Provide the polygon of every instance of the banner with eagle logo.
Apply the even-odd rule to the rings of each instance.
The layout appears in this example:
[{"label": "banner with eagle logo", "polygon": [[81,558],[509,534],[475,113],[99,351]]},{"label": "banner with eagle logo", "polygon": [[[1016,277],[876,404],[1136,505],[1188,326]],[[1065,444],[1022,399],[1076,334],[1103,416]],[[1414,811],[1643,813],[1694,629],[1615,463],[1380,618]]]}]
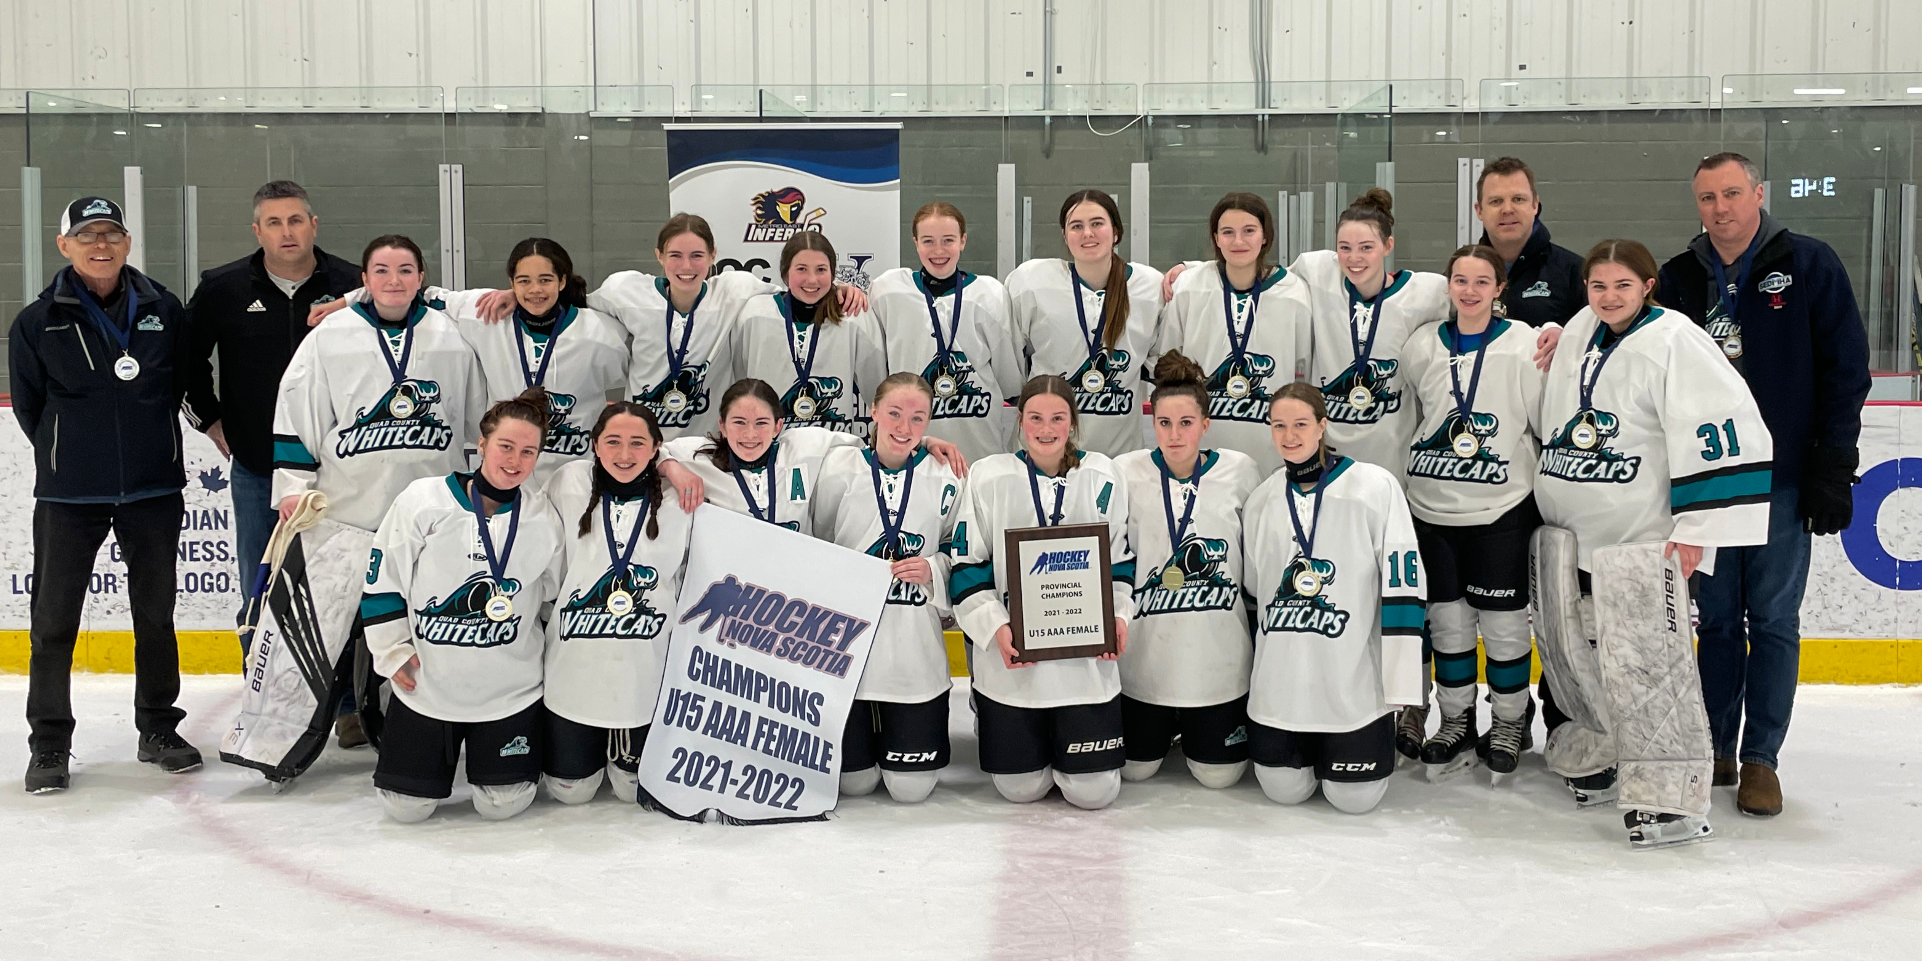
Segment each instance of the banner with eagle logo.
[{"label": "banner with eagle logo", "polygon": [[867,288],[871,278],[899,264],[901,212],[900,207],[899,124],[666,124],[671,210],[703,216],[714,230],[720,269],[742,269],[778,283],[780,249],[795,233],[806,230],[822,231],[838,253],[837,281]]}]

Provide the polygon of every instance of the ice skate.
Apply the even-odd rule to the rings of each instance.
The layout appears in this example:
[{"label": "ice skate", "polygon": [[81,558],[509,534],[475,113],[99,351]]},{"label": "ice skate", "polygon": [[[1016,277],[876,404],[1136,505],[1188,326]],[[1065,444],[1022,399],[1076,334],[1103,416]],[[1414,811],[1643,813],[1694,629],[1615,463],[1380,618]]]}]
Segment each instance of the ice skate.
[{"label": "ice skate", "polygon": [[1574,795],[1579,807],[1590,807],[1614,801],[1619,797],[1619,787],[1616,768],[1612,767],[1603,771],[1581,777],[1565,778],[1564,782]]},{"label": "ice skate", "polygon": [[1714,839],[1715,834],[1705,815],[1689,816],[1635,810],[1625,812],[1624,819],[1632,849],[1646,850],[1701,842]]},{"label": "ice skate", "polygon": [[1428,707],[1411,705],[1400,708],[1396,729],[1396,748],[1400,757],[1415,761],[1420,761],[1428,716]]},{"label": "ice skate", "polygon": [[1498,717],[1492,718],[1490,729],[1477,741],[1477,753],[1487,765],[1491,773],[1491,786],[1499,786],[1505,778],[1516,770],[1520,755],[1533,747],[1532,727],[1535,713],[1534,701],[1530,699],[1522,718],[1511,721]]},{"label": "ice skate", "polygon": [[1438,731],[1422,745],[1421,759],[1426,766],[1428,779],[1432,782],[1440,782],[1450,779],[1475,766],[1479,759],[1472,749],[1476,735],[1475,711],[1472,707],[1459,715],[1444,714]]}]

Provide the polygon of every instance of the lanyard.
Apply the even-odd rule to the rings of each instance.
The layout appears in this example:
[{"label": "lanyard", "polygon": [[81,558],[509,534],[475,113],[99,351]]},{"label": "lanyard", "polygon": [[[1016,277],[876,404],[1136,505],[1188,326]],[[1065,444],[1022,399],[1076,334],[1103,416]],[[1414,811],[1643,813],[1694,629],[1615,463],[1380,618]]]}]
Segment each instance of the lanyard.
[{"label": "lanyard", "polygon": [[1727,319],[1734,323],[1740,291],[1745,284],[1762,239],[1762,232],[1759,228],[1744,253],[1737,261],[1738,271],[1734,285],[1729,282],[1725,268],[1720,259],[1720,255],[1711,248],[1709,257]]},{"label": "lanyard", "polygon": [[764,464],[767,477],[767,504],[765,514],[755,500],[746,481],[742,476],[742,470],[738,468],[731,472],[735,479],[750,513],[755,519],[777,524],[775,500],[777,484],[776,455],[778,451],[778,440],[771,445]]},{"label": "lanyard", "polygon": [[[1607,361],[1628,335],[1652,312],[1652,308],[1644,307],[1629,327],[1606,348],[1599,346],[1608,329],[1606,323],[1598,323],[1597,329],[1590,342],[1588,352],[1584,356],[1579,379],[1581,411],[1593,410],[1593,394],[1601,372]],[[1589,362],[1592,355],[1594,362],[1591,369]]]},{"label": "lanyard", "polygon": [[1457,323],[1448,326],[1451,336],[1449,343],[1450,356],[1448,364],[1451,382],[1451,391],[1461,419],[1463,430],[1469,430],[1472,422],[1473,405],[1477,392],[1486,349],[1491,331],[1485,330],[1482,339],[1474,351],[1474,363],[1467,394],[1462,392],[1458,366],[1454,361],[1462,355],[1460,348],[1461,334]]},{"label": "lanyard", "polygon": [[1240,291],[1234,289],[1228,280],[1225,265],[1220,267],[1224,309],[1230,353],[1229,358],[1232,364],[1240,364],[1246,352],[1255,324],[1262,287],[1261,279],[1257,278],[1247,295],[1250,301],[1247,323],[1238,335],[1235,322],[1236,317],[1235,300]]},{"label": "lanyard", "polygon": [[[1071,295],[1076,308],[1078,320],[1084,341],[1087,347],[1088,364],[1089,370],[1099,370],[1097,360],[1105,351],[1101,344],[1103,332],[1100,318],[1093,330],[1089,328],[1082,296],[1082,283],[1074,271],[1073,265],[1069,264],[1068,270],[1071,287]],[[1105,294],[1103,317],[1105,318]],[[1079,384],[1074,388],[1079,390]]]},{"label": "lanyard", "polygon": [[556,316],[552,331],[548,336],[545,349],[541,354],[537,366],[530,367],[525,341],[533,337],[525,322],[526,312],[517,306],[514,312],[514,337],[525,386],[530,387],[544,386],[544,380],[550,362],[556,351],[559,338],[569,319],[568,308],[563,307],[561,313]]},{"label": "lanyard", "polygon": [[479,535],[486,561],[498,593],[505,581],[505,570],[517,537],[519,519],[521,513],[516,505],[502,505],[510,514],[509,530],[501,548],[497,553],[491,534],[489,520],[483,511],[482,501],[476,485],[470,481],[469,488],[470,503],[478,525]]},{"label": "lanyard", "polygon": [[380,326],[377,313],[370,313],[363,304],[355,304],[354,309],[372,322],[381,347],[380,354],[389,368],[393,383],[398,384],[406,380],[407,369],[411,356],[417,311],[411,308],[405,324],[400,358],[396,361],[386,341],[386,333]]},{"label": "lanyard", "polygon": [[1195,488],[1188,498],[1182,515],[1177,523],[1173,506],[1169,483],[1175,480],[1158,451],[1153,457],[1160,474],[1165,518],[1167,523],[1171,552],[1178,549],[1191,523],[1194,510],[1199,497],[1201,479],[1206,467],[1203,458],[1198,457],[1194,472],[1189,481]]},{"label": "lanyard", "polygon": [[125,293],[127,316],[124,327],[116,326],[77,275],[73,277],[71,286],[83,308],[93,322],[118,345],[124,355],[130,353],[130,343],[138,307],[138,296],[129,284]]},{"label": "lanyard", "polygon": [[819,328],[820,321],[811,322],[814,328],[809,334],[805,361],[800,355],[797,345],[797,333],[800,329],[793,317],[791,299],[793,295],[789,293],[780,298],[781,309],[787,332],[787,344],[791,361],[801,392],[806,393],[811,382],[811,373],[822,332]]},{"label": "lanyard", "polygon": [[944,340],[941,322],[935,305],[937,298],[927,286],[924,274],[922,286],[932,324],[936,348],[936,363],[945,366],[956,344],[959,324],[962,315],[963,289],[967,278],[965,272],[956,271],[953,310],[945,339]]},{"label": "lanyard", "polygon": [[615,537],[611,497],[603,496],[601,500],[604,531],[611,561],[622,576],[626,575],[631,569],[631,561],[647,516],[650,500],[649,495],[643,494],[640,500],[640,511],[635,517],[630,533],[623,548],[618,545]]},{"label": "lanyard", "polygon": [[685,322],[678,349],[674,346],[673,331],[673,319],[677,313],[665,277],[657,282],[666,305],[664,316],[665,336],[664,345],[668,370],[668,382],[675,382],[685,365],[695,314],[707,292],[705,281],[685,317]]},{"label": "lanyard", "polygon": [[1051,515],[1044,514],[1038,481],[1039,471],[1031,462],[1027,462],[1032,498],[1037,518],[1037,526],[1047,527],[1058,526],[1063,518],[1063,505],[1068,484],[1064,475],[1063,482],[1056,488],[1054,509]]},{"label": "lanyard", "polygon": [[1362,304],[1359,293],[1348,280],[1342,280],[1348,296],[1349,312],[1348,321],[1355,358],[1351,368],[1359,378],[1364,376],[1380,326],[1380,315],[1383,304],[1392,286],[1388,278],[1384,278],[1384,288],[1373,300],[1366,303],[1369,313],[1368,333],[1364,341],[1356,321],[1356,307]]},{"label": "lanyard", "polygon": [[1313,559],[1313,545],[1315,537],[1319,531],[1319,515],[1323,501],[1323,496],[1330,480],[1330,471],[1325,467],[1312,495],[1314,505],[1311,519],[1312,529],[1304,532],[1300,516],[1295,505],[1294,493],[1296,486],[1292,479],[1288,483],[1288,488],[1285,498],[1289,511],[1296,541],[1302,560]]},{"label": "lanyard", "polygon": [[[897,560],[900,552],[900,533],[904,525],[908,509],[914,471],[914,459],[912,454],[903,470],[904,474],[899,511],[894,513],[888,509],[882,483],[882,469],[879,464],[878,453],[869,450],[869,458],[878,510],[882,526],[882,541],[888,552],[884,557]],[[894,519],[890,523],[891,513]]]}]

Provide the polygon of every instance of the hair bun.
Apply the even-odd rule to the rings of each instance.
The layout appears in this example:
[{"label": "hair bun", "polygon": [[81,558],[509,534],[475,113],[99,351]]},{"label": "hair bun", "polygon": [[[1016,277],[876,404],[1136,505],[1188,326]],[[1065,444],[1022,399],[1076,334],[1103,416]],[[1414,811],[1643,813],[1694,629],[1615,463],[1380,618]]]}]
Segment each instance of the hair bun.
[{"label": "hair bun", "polygon": [[1382,187],[1372,187],[1359,196],[1354,202],[1353,206],[1365,206],[1377,208],[1384,213],[1392,213],[1393,199],[1391,193]]},{"label": "hair bun", "polygon": [[1161,356],[1156,363],[1153,372],[1153,379],[1157,388],[1163,388],[1189,384],[1200,384],[1205,382],[1206,374],[1198,363],[1177,351],[1170,351]]},{"label": "hair bun", "polygon": [[543,419],[551,415],[551,396],[542,386],[532,386],[524,390],[513,399],[517,402],[526,404],[538,410]]}]

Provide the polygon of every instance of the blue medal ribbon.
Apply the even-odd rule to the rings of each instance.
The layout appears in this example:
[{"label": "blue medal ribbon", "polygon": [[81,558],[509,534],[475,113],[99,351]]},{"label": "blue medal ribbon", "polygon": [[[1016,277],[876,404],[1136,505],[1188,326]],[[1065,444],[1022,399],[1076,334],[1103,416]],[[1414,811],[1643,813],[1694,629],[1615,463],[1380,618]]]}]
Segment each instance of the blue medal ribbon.
[{"label": "blue medal ribbon", "polygon": [[1301,560],[1305,561],[1314,559],[1312,549],[1315,537],[1319,531],[1319,516],[1329,479],[1329,471],[1324,467],[1323,473],[1312,495],[1314,505],[1311,518],[1312,530],[1305,530],[1295,504],[1294,494],[1299,488],[1293,480],[1288,481],[1288,489],[1284,498],[1287,504]]},{"label": "blue medal ribbon", "polygon": [[673,383],[685,366],[695,314],[708,291],[705,281],[686,315],[678,349],[674,346],[673,331],[673,320],[678,312],[674,306],[666,279],[657,280],[660,293],[666,304],[664,316],[665,333],[664,346],[668,370],[667,383]]},{"label": "blue medal ribbon", "polygon": [[636,516],[624,547],[619,546],[615,537],[612,507],[612,498],[604,495],[601,499],[603,525],[611,562],[624,578],[631,570],[631,559],[636,548],[650,506],[651,496],[644,493],[640,500],[640,511]]},{"label": "blue medal ribbon", "polygon": [[962,313],[963,291],[967,277],[965,272],[957,270],[955,277],[954,303],[948,331],[944,338],[940,319],[936,307],[936,297],[926,284],[924,271],[921,285],[931,320],[936,347],[936,362],[945,367],[958,339],[958,328]]},{"label": "blue medal ribbon", "polygon": [[1228,279],[1225,264],[1218,264],[1223,294],[1224,311],[1230,354],[1231,366],[1238,366],[1245,356],[1256,320],[1262,286],[1262,278],[1258,278],[1245,294],[1251,300],[1247,323],[1241,332],[1237,334],[1235,322],[1235,296],[1245,293],[1234,288]]},{"label": "blue medal ribbon", "polygon": [[797,345],[799,326],[793,318],[791,292],[777,298],[786,327],[788,349],[792,365],[802,392],[807,392],[811,381],[811,372],[822,333],[819,328],[820,321],[811,322],[815,329],[810,332],[805,361],[800,355]]},{"label": "blue medal ribbon", "polygon": [[1721,262],[1720,255],[1711,248],[1710,260],[1720,297],[1727,319],[1739,329],[1736,319],[1737,303],[1763,239],[1762,232],[1759,228],[1737,263],[1738,270],[1735,282],[1731,284],[1727,276],[1725,265]]},{"label": "blue medal ribbon", "polygon": [[1194,484],[1195,489],[1188,499],[1183,513],[1178,522],[1175,516],[1169,484],[1176,481],[1160,453],[1156,451],[1152,458],[1160,473],[1164,513],[1168,531],[1171,552],[1177,549],[1191,524],[1195,506],[1199,499],[1199,490],[1202,476],[1206,470],[1205,456],[1198,454],[1194,474],[1186,482]]},{"label": "blue medal ribbon", "polygon": [[126,321],[124,327],[116,326],[112,320],[75,271],[68,267],[68,271],[72,276],[71,287],[84,310],[95,325],[121,349],[123,356],[130,355],[130,344],[138,308],[138,297],[130,284],[125,291],[126,307]]},{"label": "blue medal ribbon", "polygon": [[[1084,341],[1087,346],[1088,365],[1090,370],[1097,370],[1096,360],[1106,352],[1101,342],[1103,333],[1102,326],[1099,320],[1093,329],[1089,329],[1082,293],[1082,283],[1070,262],[1068,269],[1071,287],[1071,294],[1077,313],[1077,318]],[[1072,385],[1074,391],[1081,391],[1082,387],[1078,382]]]},{"label": "blue medal ribbon", "polygon": [[[1349,369],[1355,371],[1358,381],[1364,377],[1367,362],[1370,358],[1380,327],[1380,315],[1383,303],[1392,285],[1391,278],[1384,277],[1384,288],[1371,300],[1363,302],[1357,289],[1347,279],[1343,280],[1349,303],[1348,320],[1354,354],[1354,360]],[[1368,332],[1364,340],[1355,319],[1356,306],[1364,303],[1369,308]]]},{"label": "blue medal ribbon", "polygon": [[488,518],[485,513],[477,485],[471,479],[468,486],[470,506],[477,522],[479,536],[490,574],[493,579],[497,595],[503,593],[502,585],[505,581],[505,570],[517,537],[518,527],[521,513],[516,505],[503,503],[502,508],[510,513],[509,530],[501,548],[497,553],[492,537]]},{"label": "blue medal ribbon", "polygon": [[416,322],[424,311],[424,306],[417,295],[404,324],[401,355],[397,362],[385,341],[386,335],[380,324],[377,313],[372,312],[367,304],[356,303],[353,308],[371,322],[381,346],[380,354],[389,368],[393,385],[404,382],[410,360]]},{"label": "blue medal ribbon", "polygon": [[514,337],[525,387],[544,387],[544,379],[550,362],[556,351],[559,337],[570,318],[569,314],[572,308],[562,307],[555,320],[552,331],[548,336],[545,349],[541,354],[538,365],[531,367],[527,354],[526,341],[532,339],[533,335],[527,323],[529,315],[523,308],[516,306],[514,313]]},{"label": "blue medal ribbon", "polygon": [[1652,313],[1653,309],[1645,305],[1630,326],[1605,349],[1600,346],[1604,335],[1609,331],[1606,323],[1598,321],[1598,326],[1589,344],[1588,352],[1593,354],[1599,347],[1599,353],[1592,367],[1590,367],[1588,353],[1584,354],[1582,369],[1579,373],[1579,396],[1581,413],[1593,410],[1593,394],[1601,372],[1607,361],[1630,333]]},{"label": "blue medal ribbon", "polygon": [[1477,392],[1490,331],[1485,330],[1481,339],[1474,351],[1474,362],[1468,390],[1465,396],[1462,391],[1458,367],[1454,359],[1463,355],[1460,345],[1462,335],[1457,322],[1450,321],[1446,328],[1449,333],[1449,368],[1451,384],[1451,393],[1455,401],[1464,431],[1470,430],[1474,402]]},{"label": "blue medal ribbon", "polygon": [[900,557],[900,534],[904,526],[909,504],[914,473],[914,459],[912,453],[903,469],[904,475],[899,511],[893,513],[888,508],[882,485],[882,471],[877,452],[869,449],[868,454],[877,506],[882,526],[882,539],[888,553],[884,557],[890,561]]},{"label": "blue medal ribbon", "polygon": [[1031,494],[1037,518],[1037,526],[1046,527],[1059,526],[1064,515],[1063,505],[1068,485],[1064,479],[1062,484],[1056,489],[1054,509],[1051,515],[1044,514],[1038,481],[1039,469],[1026,456],[1025,451],[1021,456],[1030,468],[1028,474],[1030,482]]},{"label": "blue medal ribbon", "polygon": [[767,477],[767,504],[765,512],[758,505],[746,481],[742,476],[743,471],[738,467],[731,472],[736,481],[750,514],[756,519],[778,525],[776,514],[777,476],[776,464],[779,440],[770,445],[765,462],[765,470]]}]

